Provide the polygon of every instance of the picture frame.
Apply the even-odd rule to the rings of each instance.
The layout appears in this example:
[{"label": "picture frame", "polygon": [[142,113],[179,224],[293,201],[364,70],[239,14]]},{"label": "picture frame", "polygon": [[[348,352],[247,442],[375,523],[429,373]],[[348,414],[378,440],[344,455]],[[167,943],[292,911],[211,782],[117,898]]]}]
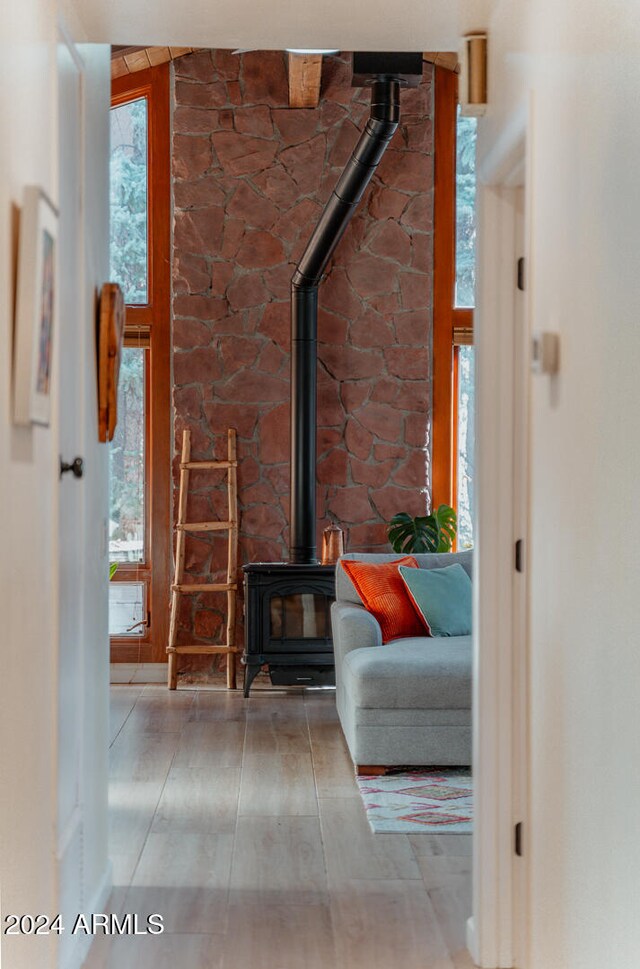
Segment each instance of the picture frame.
[{"label": "picture frame", "polygon": [[57,323],[57,281],[58,211],[40,186],[28,185],[24,190],[20,227],[14,338],[13,409],[14,423],[21,425],[38,424],[46,426],[50,423],[53,346]]}]

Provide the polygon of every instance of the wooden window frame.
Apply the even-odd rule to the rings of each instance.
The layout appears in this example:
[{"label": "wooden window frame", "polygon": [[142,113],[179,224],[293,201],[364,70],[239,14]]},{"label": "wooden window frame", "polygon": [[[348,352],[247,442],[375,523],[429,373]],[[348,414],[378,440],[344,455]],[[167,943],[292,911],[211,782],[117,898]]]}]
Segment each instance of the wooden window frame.
[{"label": "wooden window frame", "polygon": [[434,182],[434,274],[433,341],[432,430],[432,508],[445,503],[457,510],[457,419],[458,397],[458,346],[473,343],[473,309],[455,307],[456,261],[456,168],[457,96],[458,75],[444,68],[435,67]]},{"label": "wooden window frame", "polygon": [[169,64],[113,79],[110,105],[114,107],[145,97],[148,107],[148,167],[147,171],[148,211],[148,257],[147,304],[126,305],[125,343],[131,346],[146,345],[145,382],[146,423],[145,458],[146,483],[145,564],[121,563],[112,581],[141,581],[147,584],[147,607],[152,621],[142,637],[110,637],[110,662],[165,662],[168,638],[170,567],[172,553],[171,530],[171,429],[170,230],[170,129]]}]

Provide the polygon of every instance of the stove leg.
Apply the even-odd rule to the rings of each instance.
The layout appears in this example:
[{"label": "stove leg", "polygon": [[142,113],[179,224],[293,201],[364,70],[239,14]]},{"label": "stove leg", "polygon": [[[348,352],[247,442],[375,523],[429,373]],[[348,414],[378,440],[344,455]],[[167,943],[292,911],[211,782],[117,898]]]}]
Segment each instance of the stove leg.
[{"label": "stove leg", "polygon": [[259,672],[261,668],[261,664],[253,665],[246,664],[244,668],[243,690],[245,698],[248,698],[251,686],[256,676]]}]

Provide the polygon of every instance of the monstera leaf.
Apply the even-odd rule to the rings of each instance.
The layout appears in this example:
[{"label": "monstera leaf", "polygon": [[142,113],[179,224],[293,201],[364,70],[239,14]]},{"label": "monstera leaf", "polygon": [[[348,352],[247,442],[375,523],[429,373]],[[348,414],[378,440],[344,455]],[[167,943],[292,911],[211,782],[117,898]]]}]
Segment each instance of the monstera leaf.
[{"label": "monstera leaf", "polygon": [[449,552],[456,537],[457,519],[455,511],[449,506],[443,504],[433,513],[427,516],[412,517],[406,512],[397,513],[391,521],[388,532],[389,541],[394,551],[403,554],[427,552]]},{"label": "monstera leaf", "polygon": [[445,504],[441,504],[431,517],[435,519],[438,532],[438,545],[436,549],[437,552],[449,552],[451,549],[455,540],[457,531],[457,515],[453,508]]}]

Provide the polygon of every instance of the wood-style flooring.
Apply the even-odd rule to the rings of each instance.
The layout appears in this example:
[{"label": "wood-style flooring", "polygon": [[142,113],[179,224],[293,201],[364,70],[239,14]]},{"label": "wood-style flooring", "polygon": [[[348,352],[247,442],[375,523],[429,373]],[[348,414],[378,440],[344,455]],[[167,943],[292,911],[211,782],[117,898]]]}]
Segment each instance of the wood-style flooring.
[{"label": "wood-style flooring", "polygon": [[332,691],[284,692],[257,689],[250,699],[220,690],[166,690],[163,686],[112,686],[110,817],[114,888],[109,912],[137,914],[141,927],[150,913],[164,916],[164,935],[96,937],[84,969],[358,969],[468,969],[473,965],[464,946],[465,921],[470,914],[471,836],[373,834],[369,827],[337,718]]}]

